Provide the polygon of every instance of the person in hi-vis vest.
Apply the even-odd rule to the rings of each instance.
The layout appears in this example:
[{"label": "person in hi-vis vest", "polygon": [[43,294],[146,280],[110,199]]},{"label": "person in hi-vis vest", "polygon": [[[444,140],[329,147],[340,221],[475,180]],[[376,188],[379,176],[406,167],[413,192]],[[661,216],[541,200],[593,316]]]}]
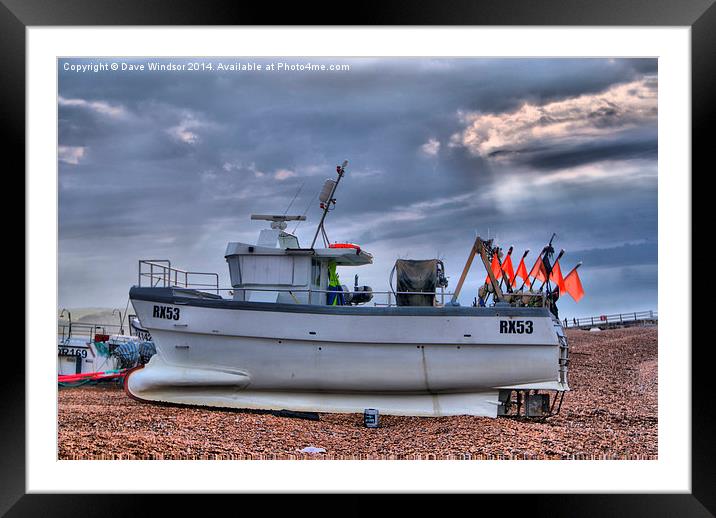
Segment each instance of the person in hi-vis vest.
[{"label": "person in hi-vis vest", "polygon": [[[336,271],[336,264],[334,260],[328,263],[329,282],[327,298],[327,305],[344,305],[344,297],[340,283],[339,277]],[[333,292],[339,292],[337,293],[331,293]]]}]

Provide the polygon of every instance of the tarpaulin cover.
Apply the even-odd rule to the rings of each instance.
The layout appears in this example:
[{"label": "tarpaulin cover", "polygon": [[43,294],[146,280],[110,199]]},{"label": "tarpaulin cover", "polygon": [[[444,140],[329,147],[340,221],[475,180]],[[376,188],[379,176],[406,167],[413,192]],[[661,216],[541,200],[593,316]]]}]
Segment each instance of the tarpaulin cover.
[{"label": "tarpaulin cover", "polygon": [[431,295],[404,295],[396,294],[397,306],[433,306],[437,281],[437,259],[425,260],[404,260],[400,259],[396,261],[397,288],[396,292],[431,292]]},{"label": "tarpaulin cover", "polygon": [[157,351],[153,342],[144,341],[142,342],[128,341],[116,347],[112,353],[118,360],[121,368],[132,368],[139,364],[145,365]]}]

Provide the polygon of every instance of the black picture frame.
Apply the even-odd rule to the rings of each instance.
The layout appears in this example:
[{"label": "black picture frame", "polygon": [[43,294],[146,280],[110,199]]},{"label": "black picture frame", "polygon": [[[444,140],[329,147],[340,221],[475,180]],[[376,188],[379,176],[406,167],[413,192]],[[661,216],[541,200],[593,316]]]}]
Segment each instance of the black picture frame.
[{"label": "black picture frame", "polygon": [[[689,26],[691,30],[692,118],[692,169],[706,162],[714,116],[714,93],[716,89],[716,7],[713,0],[544,0],[535,3],[528,0],[480,2],[466,0],[409,2],[396,0],[368,1],[347,5],[347,11],[328,3],[283,3],[279,5],[222,1],[162,0],[146,1],[136,0],[0,0],[0,110],[4,145],[17,170],[25,170],[25,29],[30,26],[162,25],[282,25],[300,23],[311,25],[475,25],[666,26]],[[691,494],[507,495],[479,496],[492,499],[498,507],[519,507],[530,514],[557,516],[587,515],[676,516],[712,516],[716,511],[716,461],[713,435],[714,409],[707,356],[710,343],[703,347],[692,347],[692,490]],[[0,401],[0,514],[10,516],[46,515],[57,516],[141,514],[137,498],[124,495],[27,495],[25,489],[25,389],[24,364],[3,372],[4,389]],[[359,497],[353,496],[344,503],[341,514],[363,514],[369,511]],[[163,515],[179,509],[188,510],[185,498],[175,498],[161,501]],[[691,340],[692,321],[684,323],[684,340]],[[693,172],[681,173],[693,181]],[[412,501],[422,507],[421,498]],[[455,497],[458,504],[467,500]]]}]

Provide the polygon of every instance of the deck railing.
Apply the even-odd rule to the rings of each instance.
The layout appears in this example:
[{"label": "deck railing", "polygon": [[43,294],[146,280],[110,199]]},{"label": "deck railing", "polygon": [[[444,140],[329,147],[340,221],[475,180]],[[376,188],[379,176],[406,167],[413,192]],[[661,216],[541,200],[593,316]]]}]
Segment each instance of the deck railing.
[{"label": "deck railing", "polygon": [[[252,291],[288,293],[292,295],[302,293],[308,293],[308,301],[312,301],[312,295],[325,293],[366,295],[364,291],[339,291],[305,288],[296,289],[281,287],[254,287],[245,285],[239,288],[219,288],[219,274],[212,272],[201,272],[187,271],[172,267],[170,259],[146,259],[138,261],[138,286],[161,287],[173,287],[191,289],[199,291],[210,291],[218,295],[226,291],[230,296],[239,291]],[[453,293],[444,291],[428,292],[398,292],[392,291],[371,291],[372,296],[381,295],[386,297],[387,302],[372,301],[374,306],[397,306],[397,302],[393,299],[399,295],[435,295],[441,306],[445,305],[446,297],[451,297]],[[524,297],[539,300],[539,306],[545,306],[545,293],[521,293],[516,295],[505,293],[506,297],[514,296],[519,298]],[[213,282],[206,282],[207,277],[211,278]]]},{"label": "deck railing", "polygon": [[74,322],[70,324],[58,323],[58,337],[63,341],[72,338],[85,338],[89,341],[92,341],[97,334],[105,335],[106,334],[115,334],[119,333],[121,325],[107,324],[96,324]]},{"label": "deck railing", "polygon": [[[58,321],[57,328],[58,338],[62,341],[72,338],[82,338],[90,341],[94,340],[95,335],[120,335],[125,334],[127,327],[122,324],[94,323],[80,322],[70,322]],[[134,330],[130,324],[127,335],[134,336]],[[130,316],[135,318],[135,315]]]},{"label": "deck railing", "polygon": [[[213,288],[213,291],[220,292],[227,292],[230,296],[239,291],[249,292],[253,291],[262,292],[270,292],[287,293],[291,295],[308,293],[308,300],[312,300],[312,294],[342,294],[346,295],[350,294],[363,295],[369,293],[373,295],[382,295],[386,296],[387,302],[379,302],[373,301],[373,306],[383,306],[390,307],[397,306],[397,302],[393,299],[399,295],[419,295],[428,296],[433,295],[441,302],[437,305],[444,306],[446,300],[452,297],[453,293],[445,291],[426,292],[422,291],[398,292],[392,291],[373,291],[369,292],[361,291],[338,291],[322,289],[304,288],[292,289],[294,288],[270,287],[255,287],[245,285],[239,288]],[[545,293],[531,293],[509,294],[506,293],[505,296],[513,296],[517,298],[525,297],[538,300],[540,306],[545,306]]]},{"label": "deck railing", "polygon": [[[138,269],[138,286],[160,287],[178,287],[202,290],[209,289],[219,295],[219,277],[217,273],[211,272],[205,272],[187,271],[172,267],[170,260],[162,259],[151,259],[147,260],[139,260]],[[211,282],[206,282],[207,277],[214,280]]]}]

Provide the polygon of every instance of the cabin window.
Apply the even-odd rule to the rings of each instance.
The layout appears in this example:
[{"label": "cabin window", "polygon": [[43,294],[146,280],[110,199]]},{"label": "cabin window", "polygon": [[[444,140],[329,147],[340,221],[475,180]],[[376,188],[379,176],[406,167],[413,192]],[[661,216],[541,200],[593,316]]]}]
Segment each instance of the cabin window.
[{"label": "cabin window", "polygon": [[321,264],[319,260],[312,259],[311,266],[311,283],[316,286],[320,286]]},{"label": "cabin window", "polygon": [[252,256],[242,256],[240,268],[243,284],[285,285],[289,285],[293,284],[293,257],[260,255],[254,255]]}]

